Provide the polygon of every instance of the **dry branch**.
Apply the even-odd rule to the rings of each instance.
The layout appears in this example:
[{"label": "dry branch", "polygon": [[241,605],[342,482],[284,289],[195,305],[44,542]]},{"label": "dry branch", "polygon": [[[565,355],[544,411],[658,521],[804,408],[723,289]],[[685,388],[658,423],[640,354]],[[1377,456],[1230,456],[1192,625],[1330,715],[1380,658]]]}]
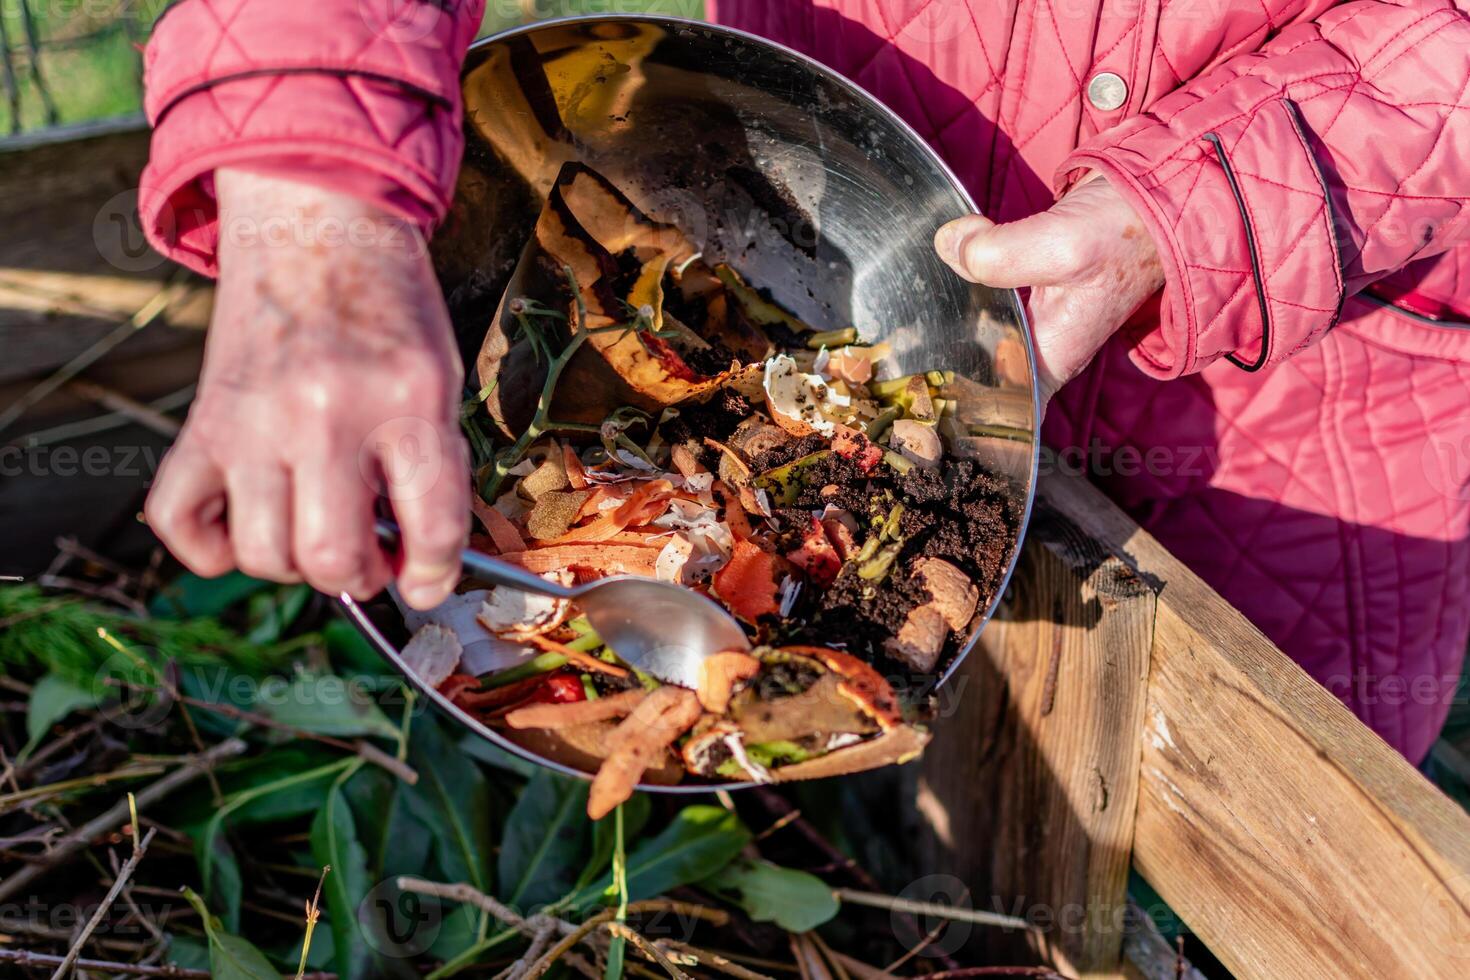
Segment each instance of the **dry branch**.
[{"label": "dry branch", "polygon": [[[124,799],[61,840],[40,862],[26,866],[0,881],[0,902],[6,901],[58,864],[65,862],[87,847],[94,838],[115,828],[126,820],[129,813],[128,801]],[[218,744],[135,794],[138,807],[145,807],[201,776],[220,761],[243,753],[247,747],[243,740],[232,738]]]},{"label": "dry branch", "polygon": [[67,973],[75,964],[83,947],[109,910],[141,861],[157,831],[150,829],[140,842],[136,840],[133,852],[117,873],[110,889],[74,941],[68,952],[52,975],[51,980],[64,980]]}]

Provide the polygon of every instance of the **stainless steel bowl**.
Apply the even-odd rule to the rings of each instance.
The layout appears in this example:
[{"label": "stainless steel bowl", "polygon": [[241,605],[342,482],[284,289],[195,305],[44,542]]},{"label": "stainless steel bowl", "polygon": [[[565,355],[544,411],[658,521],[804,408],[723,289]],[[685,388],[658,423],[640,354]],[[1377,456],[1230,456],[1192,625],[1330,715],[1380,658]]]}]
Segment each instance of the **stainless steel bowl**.
[{"label": "stainless steel bowl", "polygon": [[[952,172],[910,127],[861,88],[807,57],[750,34],[699,22],[645,16],[602,16],[545,22],[491,37],[473,46],[462,76],[467,147],[450,218],[433,243],[435,262],[461,341],[472,359],[561,164],[579,160],[604,173],[652,217],[679,225],[703,246],[706,257],[728,261],[805,320],[828,327],[855,324],[864,340],[889,342],[895,353],[885,366],[894,375],[937,369],[956,371],[958,415],[976,434],[967,449],[1011,485],[1018,521],[997,595],[975,616],[968,641],[927,688],[943,684],[970,650],[1010,579],[1035,490],[1040,412],[1030,333],[1016,293],[968,284],[948,270],[932,252],[932,235],[942,223],[976,209]],[[371,609],[344,599],[345,612],[387,659],[399,667],[431,702],[475,734],[521,757],[571,775],[586,775],[526,751],[457,708],[406,670],[394,639],[403,634],[401,618],[385,603]],[[640,787],[650,791],[705,792],[716,786],[701,784]]]}]

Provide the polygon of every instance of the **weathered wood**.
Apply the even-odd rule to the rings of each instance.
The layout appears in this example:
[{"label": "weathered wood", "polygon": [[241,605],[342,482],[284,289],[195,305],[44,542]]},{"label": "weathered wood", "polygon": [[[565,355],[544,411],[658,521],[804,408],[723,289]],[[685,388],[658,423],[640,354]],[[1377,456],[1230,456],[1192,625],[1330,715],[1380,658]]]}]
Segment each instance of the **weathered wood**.
[{"label": "weathered wood", "polygon": [[[148,249],[135,219],[136,187],[147,156],[148,133],[139,120],[82,129],[67,140],[21,138],[0,142],[0,256],[0,368],[0,381],[39,375],[77,355],[142,306],[176,267]],[[165,319],[127,341],[132,353],[156,352],[191,345],[190,333],[207,321],[210,293],[202,288],[167,311]]]},{"label": "weathered wood", "polygon": [[943,699],[952,716],[944,718],[925,757],[918,799],[929,829],[923,842],[924,866],[958,875],[976,907],[1028,918],[1038,930],[1025,933],[988,929],[977,935],[989,962],[1012,963],[1041,955],[1072,976],[1115,975],[1118,970],[1138,775],[1139,750],[1155,601],[1154,591],[1123,562],[1092,544],[1065,516],[1043,505],[1034,516],[1026,550],[1000,610]]},{"label": "weathered wood", "polygon": [[1237,612],[1088,484],[1078,479],[1052,476],[1042,482],[1042,500],[1066,513],[1080,531],[1161,587],[1149,682],[1133,851],[1138,870],[1236,977],[1462,978],[1470,974],[1470,819]]}]

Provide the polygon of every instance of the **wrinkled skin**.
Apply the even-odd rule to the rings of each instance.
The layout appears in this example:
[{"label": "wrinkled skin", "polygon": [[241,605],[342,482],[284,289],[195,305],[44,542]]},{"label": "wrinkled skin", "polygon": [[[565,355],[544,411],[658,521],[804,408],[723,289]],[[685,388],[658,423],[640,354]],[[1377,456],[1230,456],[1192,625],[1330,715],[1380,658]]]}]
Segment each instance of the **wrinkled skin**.
[{"label": "wrinkled skin", "polygon": [[1028,308],[1037,347],[1039,378],[1045,400],[1084,369],[1107,340],[1141,304],[1164,285],[1163,270],[1153,241],[1139,217],[1105,178],[1093,177],[1075,187],[1048,210],[1010,223],[997,224],[977,214],[948,223],[936,235],[935,244],[940,257],[965,279],[997,287],[1031,287]]},{"label": "wrinkled skin", "polygon": [[446,312],[422,239],[411,227],[352,197],[266,176],[221,169],[216,176],[221,216],[220,277],[198,393],[183,430],[163,464],[144,510],[151,527],[183,563],[199,574],[214,577],[236,567],[251,575],[286,582],[303,580],[325,592],[371,597],[394,576],[372,528],[375,506],[384,495],[403,531],[403,558],[397,581],[407,602],[422,609],[438,604],[460,578],[457,554],[467,536],[469,513],[467,451],[456,421],[463,376]]}]

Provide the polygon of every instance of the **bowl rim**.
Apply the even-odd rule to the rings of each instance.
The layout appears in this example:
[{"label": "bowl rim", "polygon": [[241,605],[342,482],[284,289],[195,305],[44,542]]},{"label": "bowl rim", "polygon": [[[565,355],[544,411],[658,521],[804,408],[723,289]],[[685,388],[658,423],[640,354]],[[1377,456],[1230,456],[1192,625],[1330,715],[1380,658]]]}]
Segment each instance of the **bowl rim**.
[{"label": "bowl rim", "polygon": [[[640,13],[594,13],[550,18],[508,28],[472,41],[467,51],[466,60],[477,51],[503,41],[545,29],[585,23],[634,22],[703,30],[736,38],[783,53],[870,106],[913,142],[945,178],[969,213],[980,213],[971,194],[942,156],[903,117],[863,86],[809,55],[761,35],[714,22],[690,18]],[[1005,570],[976,628],[938,676],[926,686],[925,695],[943,687],[974,649],[1005,594],[1019,562],[1037,494],[1041,440],[1041,406],[1034,336],[1024,304],[1015,289],[1008,289],[1023,338],[1031,380],[1030,393],[1033,439],[1031,446],[1027,490],[1015,540]],[[424,684],[405,664],[397,647],[384,636],[363,607],[345,592],[337,598],[346,617],[398,670],[420,694],[462,726],[522,760],[588,782],[594,775],[530,752],[457,707],[436,689]],[[687,795],[748,788],[763,784],[750,780],[663,785],[638,783],[637,791]]]}]

